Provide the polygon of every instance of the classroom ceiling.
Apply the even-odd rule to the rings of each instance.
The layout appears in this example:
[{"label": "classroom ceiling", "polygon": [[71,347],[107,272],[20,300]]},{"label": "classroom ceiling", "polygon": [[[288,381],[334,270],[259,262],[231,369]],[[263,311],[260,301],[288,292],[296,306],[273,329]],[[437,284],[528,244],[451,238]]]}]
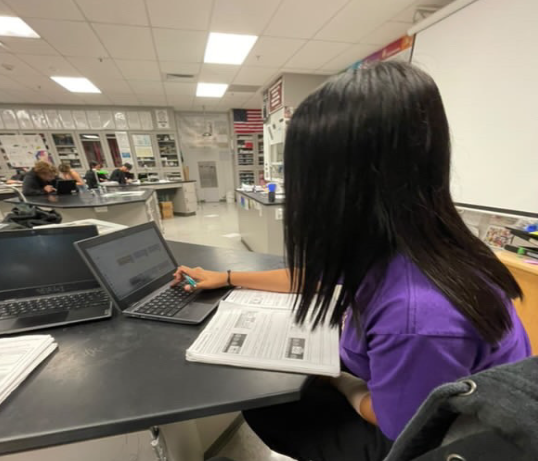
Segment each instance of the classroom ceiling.
[{"label": "classroom ceiling", "polygon": [[[0,102],[7,103],[171,106],[179,110],[226,110],[239,107],[256,108],[261,106],[261,92],[227,92],[222,99],[194,97],[197,81],[240,85],[263,86],[282,72],[333,74],[405,34],[413,22],[417,7],[424,5],[442,6],[452,0],[120,0],[0,0],[0,15],[19,16],[40,35],[41,39],[0,37]],[[243,64],[238,66],[202,63],[209,31],[216,32],[259,35],[259,39]],[[72,94],[49,79],[53,75],[86,77],[99,87],[103,94]],[[168,81],[165,75],[170,73],[195,75],[186,81]]]}]

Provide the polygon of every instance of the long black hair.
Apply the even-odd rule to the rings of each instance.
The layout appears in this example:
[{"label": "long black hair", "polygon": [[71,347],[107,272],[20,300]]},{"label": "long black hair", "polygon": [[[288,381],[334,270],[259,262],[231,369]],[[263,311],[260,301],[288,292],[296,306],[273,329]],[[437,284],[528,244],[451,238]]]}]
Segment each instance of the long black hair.
[{"label": "long black hair", "polygon": [[505,298],[522,297],[521,289],[508,270],[485,245],[469,231],[455,208],[450,192],[450,133],[444,108],[438,88],[430,75],[407,63],[383,62],[334,76],[309,96],[296,110],[288,128],[285,145],[285,234],[287,258],[295,291],[303,296],[296,306],[297,320],[304,321],[313,300],[315,324],[326,318],[335,287],[341,282],[342,289],[331,317],[331,324],[338,324],[349,305],[359,319],[365,303],[356,299],[357,292],[367,273],[375,269],[380,281],[392,257],[400,254],[410,259],[475,327],[485,340],[492,343],[499,341],[512,325]]}]

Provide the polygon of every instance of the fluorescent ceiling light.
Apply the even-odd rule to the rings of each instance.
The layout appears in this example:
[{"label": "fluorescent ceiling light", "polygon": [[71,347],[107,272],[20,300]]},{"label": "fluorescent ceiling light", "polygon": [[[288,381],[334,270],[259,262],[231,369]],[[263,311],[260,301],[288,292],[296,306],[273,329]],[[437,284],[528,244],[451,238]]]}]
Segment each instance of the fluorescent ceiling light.
[{"label": "fluorescent ceiling light", "polygon": [[86,78],[82,77],[66,77],[53,76],[51,79],[68,90],[69,91],[77,93],[101,93],[101,91],[90,81]]},{"label": "fluorescent ceiling light", "polygon": [[227,89],[229,85],[218,83],[198,83],[197,87],[196,96],[199,97],[212,97],[219,98],[223,96]]},{"label": "fluorescent ceiling light", "polygon": [[258,37],[253,35],[245,35],[218,33],[211,32],[210,34],[204,57],[204,63],[228,64],[241,65],[246,58],[256,41]]},{"label": "fluorescent ceiling light", "polygon": [[5,16],[0,16],[0,36],[20,37],[31,38],[40,38],[40,36],[27,24],[21,19],[17,17]]},{"label": "fluorescent ceiling light", "polygon": [[82,137],[84,137],[86,139],[99,139],[99,136],[97,135],[91,135],[83,134]]}]

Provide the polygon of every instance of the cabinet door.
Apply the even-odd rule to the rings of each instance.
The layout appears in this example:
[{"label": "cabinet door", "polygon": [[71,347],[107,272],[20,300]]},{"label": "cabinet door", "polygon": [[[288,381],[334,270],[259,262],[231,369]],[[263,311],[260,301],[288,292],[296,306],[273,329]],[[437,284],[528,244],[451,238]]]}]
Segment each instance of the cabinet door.
[{"label": "cabinet door", "polygon": [[509,269],[516,279],[523,290],[524,300],[517,300],[515,303],[516,308],[522,322],[529,336],[531,342],[533,354],[538,356],[538,275],[507,264]]}]

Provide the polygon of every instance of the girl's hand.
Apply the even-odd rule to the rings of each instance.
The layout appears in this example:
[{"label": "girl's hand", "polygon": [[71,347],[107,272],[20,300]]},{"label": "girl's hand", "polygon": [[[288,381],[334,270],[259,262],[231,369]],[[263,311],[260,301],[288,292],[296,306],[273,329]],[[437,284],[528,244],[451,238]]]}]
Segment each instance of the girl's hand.
[{"label": "girl's hand", "polygon": [[196,287],[192,287],[189,283],[185,285],[185,290],[189,291],[201,289],[215,289],[227,286],[227,273],[210,271],[205,270],[199,267],[195,268],[190,268],[186,266],[180,266],[174,274],[174,281],[172,282],[172,286],[176,285],[185,280],[184,273],[196,281]]}]

